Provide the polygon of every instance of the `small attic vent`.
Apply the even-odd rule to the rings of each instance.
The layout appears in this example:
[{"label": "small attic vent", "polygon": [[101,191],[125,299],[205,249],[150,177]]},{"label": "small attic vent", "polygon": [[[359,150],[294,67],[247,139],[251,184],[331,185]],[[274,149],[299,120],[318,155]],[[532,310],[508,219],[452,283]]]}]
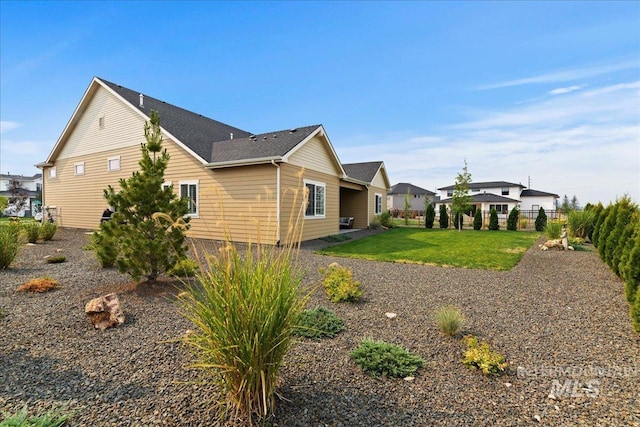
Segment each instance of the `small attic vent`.
[{"label": "small attic vent", "polygon": [[292,129],[291,128],[289,132],[292,133],[296,132],[298,130],[295,128]]},{"label": "small attic vent", "polygon": [[274,139],[277,138],[277,134],[274,134],[273,137]]},{"label": "small attic vent", "polygon": [[267,136],[265,136],[264,135],[263,140],[267,140]]},{"label": "small attic vent", "polygon": [[139,94],[139,105],[142,109],[144,106],[144,96],[143,94]]},{"label": "small attic vent", "polygon": [[230,133],[230,140],[233,140],[234,136],[234,134],[232,133]]}]

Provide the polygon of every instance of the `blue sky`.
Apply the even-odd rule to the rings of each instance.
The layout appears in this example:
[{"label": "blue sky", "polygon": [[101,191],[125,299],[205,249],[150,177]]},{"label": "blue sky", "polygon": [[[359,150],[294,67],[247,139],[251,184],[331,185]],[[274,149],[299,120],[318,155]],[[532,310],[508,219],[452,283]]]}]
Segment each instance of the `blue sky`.
[{"label": "blue sky", "polygon": [[97,76],[248,131],[258,133],[322,123],[342,163],[384,160],[392,183],[407,182],[432,190],[452,183],[466,160],[474,182],[501,180],[521,183],[535,189],[578,198],[580,202],[612,201],[626,193],[640,200],[640,2],[443,2],[124,2],[25,2],[1,0],[0,5],[0,173],[32,175],[39,171],[32,165],[45,160],[92,79]]}]

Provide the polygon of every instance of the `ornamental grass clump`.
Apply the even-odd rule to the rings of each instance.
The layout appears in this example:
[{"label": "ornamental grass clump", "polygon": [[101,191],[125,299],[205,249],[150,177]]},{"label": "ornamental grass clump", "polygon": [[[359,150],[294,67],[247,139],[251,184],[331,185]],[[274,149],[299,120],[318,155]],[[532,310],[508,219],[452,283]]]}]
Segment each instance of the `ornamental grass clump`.
[{"label": "ornamental grass clump", "polygon": [[57,224],[53,223],[45,222],[41,224],[40,231],[40,238],[44,241],[51,241],[56,233],[58,228]]},{"label": "ornamental grass clump", "polygon": [[562,233],[562,223],[558,221],[548,221],[544,229],[547,238],[551,240],[560,238]]},{"label": "ornamental grass clump", "polygon": [[6,269],[16,257],[20,248],[19,233],[19,227],[12,225],[4,225],[0,227],[0,269]]},{"label": "ornamental grass clump", "polygon": [[336,316],[334,312],[324,307],[316,307],[318,308],[302,310],[298,325],[295,331],[295,335],[313,339],[332,338],[344,329],[344,324],[343,320]]},{"label": "ornamental grass clump", "polygon": [[350,357],[361,367],[363,371],[370,375],[375,376],[403,378],[413,376],[417,370],[424,365],[424,360],[419,356],[411,353],[407,350],[397,345],[370,339],[363,339],[360,345],[350,352]]},{"label": "ornamental grass clump", "polygon": [[53,409],[45,413],[41,413],[31,416],[28,415],[28,407],[26,404],[21,410],[14,414],[4,413],[3,414],[4,421],[0,422],[0,427],[59,427],[64,425],[72,418],[73,414],[65,412],[65,408]]},{"label": "ornamental grass clump", "polygon": [[30,243],[35,244],[40,237],[41,224],[37,222],[28,222],[21,225],[26,235],[27,241]]},{"label": "ornamental grass clump", "polygon": [[337,263],[332,263],[326,268],[321,268],[320,271],[323,276],[323,284],[327,297],[333,302],[355,302],[364,294],[360,287],[361,283],[353,279],[353,274],[350,268],[341,266]]},{"label": "ornamental grass clump", "polygon": [[435,318],[440,331],[450,336],[455,336],[460,330],[464,322],[464,319],[460,311],[456,307],[449,305],[438,308],[435,313]]},{"label": "ornamental grass clump", "polygon": [[503,355],[493,350],[491,350],[489,344],[485,341],[478,341],[478,338],[474,336],[469,335],[464,337],[464,341],[467,345],[467,349],[464,354],[463,364],[472,369],[480,369],[484,375],[500,375],[504,373],[506,368],[508,365]]},{"label": "ornamental grass clump", "polygon": [[220,393],[219,402],[224,423],[250,425],[265,419],[273,413],[275,402],[275,393],[279,370],[292,340],[292,336],[298,325],[300,314],[307,300],[299,295],[299,287],[302,276],[292,265],[292,249],[249,245],[242,255],[238,248],[229,241],[215,254],[208,254],[197,278],[199,283],[185,284],[185,291],[177,297],[182,314],[196,326],[196,331],[185,336],[184,340],[195,352],[197,360],[196,366],[210,370],[212,377],[218,382]]}]

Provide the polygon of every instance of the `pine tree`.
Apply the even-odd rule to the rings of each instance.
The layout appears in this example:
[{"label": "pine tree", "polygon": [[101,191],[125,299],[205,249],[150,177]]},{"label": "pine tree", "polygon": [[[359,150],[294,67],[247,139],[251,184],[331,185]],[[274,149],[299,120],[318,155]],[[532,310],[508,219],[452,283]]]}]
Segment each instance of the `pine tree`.
[{"label": "pine tree", "polygon": [[483,222],[482,213],[480,209],[476,209],[476,211],[474,215],[473,226],[474,230],[481,230]]},{"label": "pine tree", "polygon": [[495,208],[492,208],[490,212],[489,230],[499,230],[498,214]]},{"label": "pine tree", "polygon": [[519,217],[519,211],[517,207],[514,207],[510,212],[507,221],[507,230],[511,230],[513,231],[517,230],[518,221]]},{"label": "pine tree", "polygon": [[536,217],[535,223],[535,227],[536,231],[541,232],[545,230],[547,222],[547,216],[545,211],[543,207],[540,207],[537,218]]},{"label": "pine tree", "polygon": [[449,226],[449,217],[447,212],[447,208],[445,204],[441,204],[440,207],[439,214],[439,227],[442,229],[447,229]]},{"label": "pine tree", "polygon": [[[121,188],[118,192],[111,186],[104,190],[104,196],[110,206],[114,207],[115,211],[110,220],[101,223],[99,233],[103,234],[106,241],[116,242],[118,250],[117,266],[119,271],[129,274],[137,281],[144,275],[150,282],[156,280],[159,275],[168,271],[181,259],[185,257],[186,250],[184,233],[188,226],[188,218],[184,218],[188,211],[188,199],[179,199],[173,192],[172,186],[163,188],[164,174],[170,157],[166,150],[162,151],[162,138],[159,115],[154,111],[150,112],[150,121],[145,123],[144,130],[146,143],[141,144],[142,158],[139,162],[140,170],[133,173],[131,178],[118,180]],[[157,213],[162,213],[164,219],[158,217]]]},{"label": "pine tree", "polygon": [[426,203],[425,210],[425,227],[428,229],[432,229],[434,224],[435,218],[435,210],[433,204],[428,201],[428,198]]}]

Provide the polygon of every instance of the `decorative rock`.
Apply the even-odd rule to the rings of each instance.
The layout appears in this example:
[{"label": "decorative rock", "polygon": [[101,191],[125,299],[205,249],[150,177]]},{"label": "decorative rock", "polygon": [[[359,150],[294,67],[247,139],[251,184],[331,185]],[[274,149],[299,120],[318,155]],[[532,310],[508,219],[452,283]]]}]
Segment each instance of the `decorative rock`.
[{"label": "decorative rock", "polygon": [[88,302],[85,307],[85,312],[87,315],[89,320],[95,327],[97,329],[103,330],[109,327],[117,326],[125,322],[125,318],[118,297],[114,292],[94,299]]},{"label": "decorative rock", "polygon": [[385,315],[387,317],[390,319],[396,318],[397,316],[397,314],[392,312],[386,312]]}]

